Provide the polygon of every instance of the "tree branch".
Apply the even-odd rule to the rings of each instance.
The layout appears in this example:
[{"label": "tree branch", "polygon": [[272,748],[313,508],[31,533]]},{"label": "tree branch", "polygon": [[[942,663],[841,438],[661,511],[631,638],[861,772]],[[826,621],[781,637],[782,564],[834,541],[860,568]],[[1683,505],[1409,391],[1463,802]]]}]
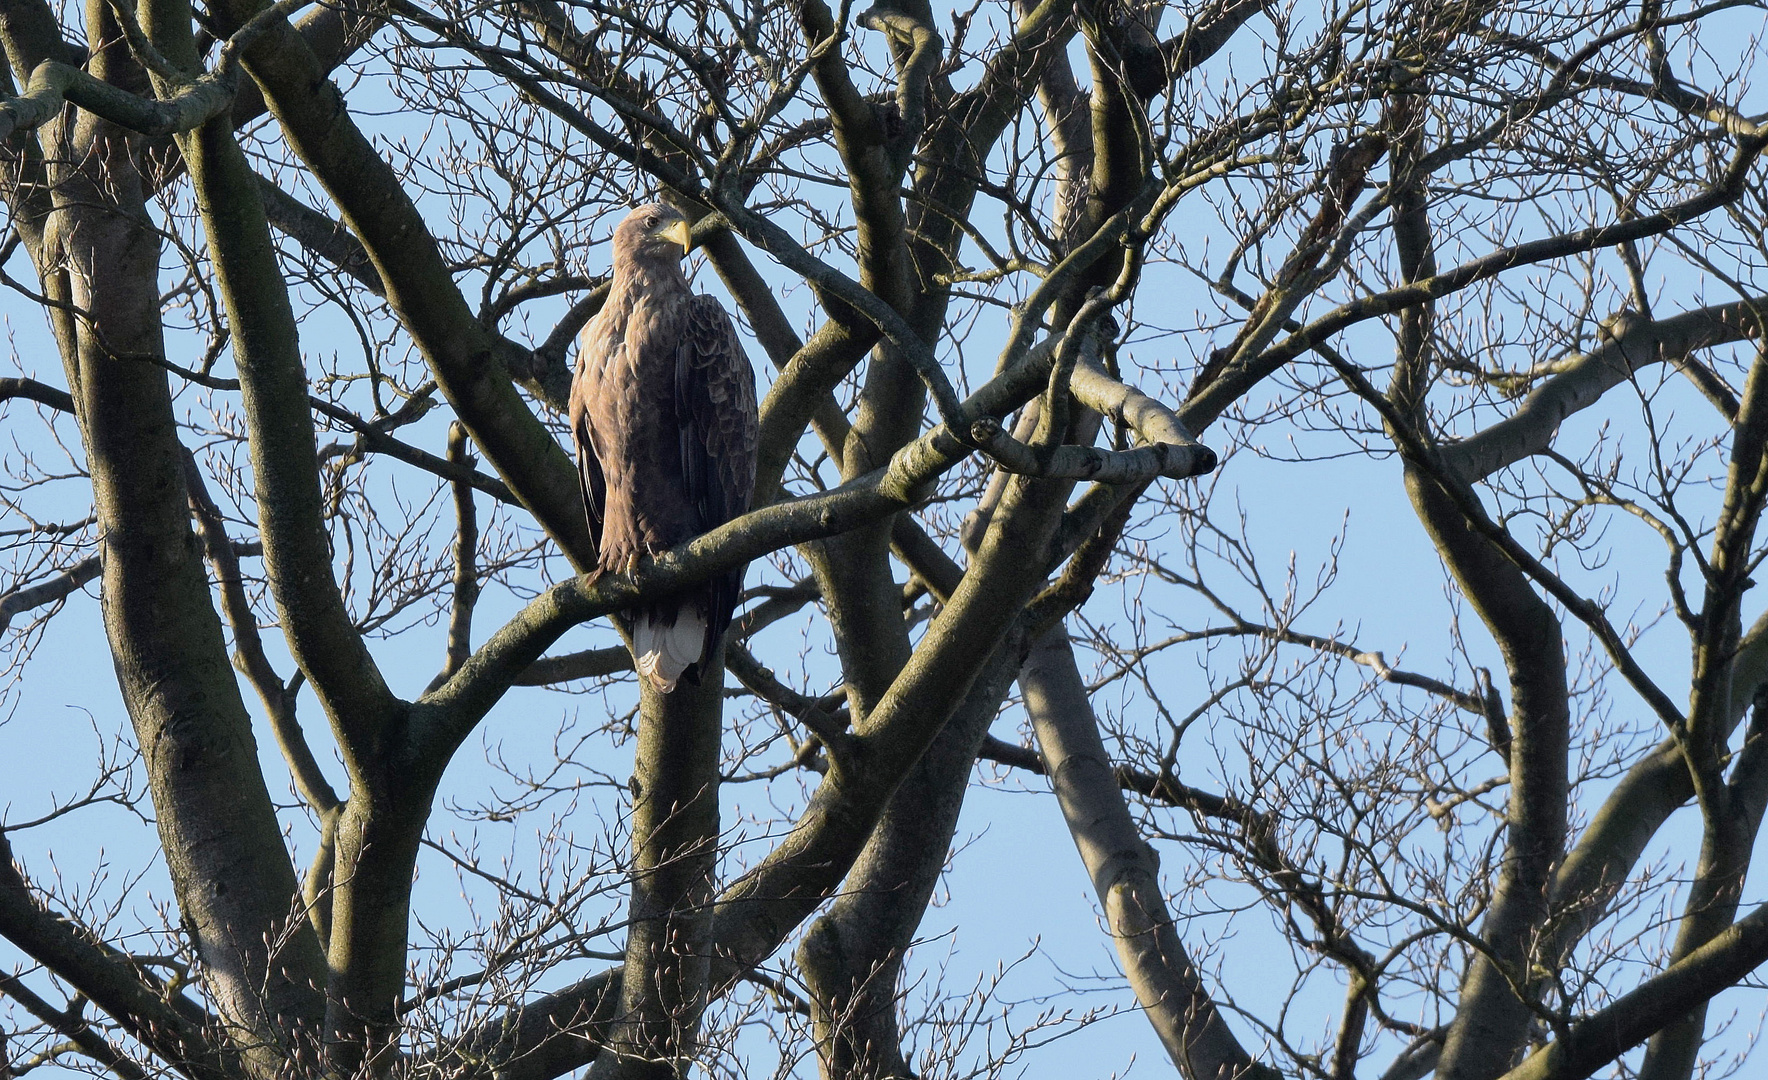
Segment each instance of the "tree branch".
[{"label": "tree branch", "polygon": [[64,101],[75,104],[98,116],[143,135],[168,135],[193,129],[229,109],[238,73],[229,64],[194,82],[167,100],[146,99],[111,85],[78,68],[53,60],[44,60],[34,71],[23,95],[0,101],[0,141],[10,138],[14,132],[32,129],[58,116]]},{"label": "tree branch", "polygon": [[72,396],[64,391],[33,379],[9,377],[0,379],[0,401],[23,397],[58,411],[72,414],[75,408]]},{"label": "tree branch", "polygon": [[237,1080],[238,1074],[210,1042],[201,1026],[166,1002],[134,972],[122,954],[94,941],[70,920],[47,910],[37,902],[15,861],[9,839],[0,830],[0,934],[65,981],[123,1025],[130,1034],[193,1080]]},{"label": "tree branch", "polygon": [[1683,959],[1573,1025],[1567,1034],[1530,1055],[1522,1064],[1506,1072],[1499,1080],[1584,1080],[1679,1017],[1731,987],[1768,960],[1768,905],[1763,905],[1725,929]]},{"label": "tree branch", "polygon": [[1120,793],[1065,631],[1059,625],[1040,640],[1018,673],[1026,710],[1037,736],[1044,766],[1106,917],[1106,923],[1127,978],[1170,1058],[1186,1077],[1275,1080],[1276,1071],[1253,1060],[1228,1027],[1187,954],[1162,896],[1154,853],[1141,836]]},{"label": "tree branch", "polygon": [[1610,338],[1591,351],[1566,362],[1558,371],[1530,393],[1514,414],[1439,450],[1444,466],[1465,482],[1472,482],[1546,449],[1564,419],[1596,402],[1605,393],[1648,364],[1666,362],[1675,363],[1701,349],[1760,337],[1759,313],[1768,307],[1768,295],[1698,309],[1657,321],[1633,320],[1619,338]]},{"label": "tree branch", "polygon": [[1197,431],[1264,377],[1297,356],[1352,325],[1439,298],[1518,267],[1565,257],[1662,233],[1736,200],[1743,190],[1750,169],[1768,142],[1766,138],[1740,139],[1737,152],[1716,182],[1701,194],[1648,215],[1510,246],[1437,275],[1340,305],[1280,343],[1249,359],[1244,366],[1232,365],[1179,411],[1189,428]]},{"label": "tree branch", "polygon": [[186,455],[186,478],[198,532],[220,587],[222,612],[234,636],[235,666],[246,675],[264,706],[273,732],[300,795],[318,815],[332,813],[340,802],[312,752],[295,714],[296,688],[286,685],[272,666],[264,650],[255,615],[244,587],[237,556],[225,529],[225,522],[210,495],[194,456]]},{"label": "tree branch", "polygon": [[56,1009],[32,991],[17,977],[0,973],[0,993],[18,1002],[30,1013],[70,1040],[73,1046],[88,1057],[109,1069],[121,1080],[148,1080],[148,1074],[111,1044],[97,1031],[74,1012]]},{"label": "tree branch", "polygon": [[[344,101],[300,36],[285,22],[278,22],[245,55],[246,65],[258,82],[294,148],[325,187],[370,255],[386,289],[388,302],[429,363],[438,382],[481,451],[520,500],[580,568],[594,562],[574,467],[550,432],[528,411],[498,359],[499,346],[471,311],[443,261],[435,241],[397,176],[350,119]],[[229,0],[215,10],[225,25],[239,25],[264,9],[258,0]]]},{"label": "tree branch", "polygon": [[326,534],[313,425],[293,309],[275,257],[256,179],[228,126],[217,123],[180,142],[198,196],[219,290],[227,311],[247,422],[266,572],[292,652],[335,728],[354,778],[370,768],[369,749],[402,711],[347,611],[332,570],[331,546]]},{"label": "tree branch", "polygon": [[0,632],[6,631],[14,617],[24,612],[59,601],[82,588],[102,573],[102,559],[92,555],[64,571],[30,586],[18,587],[0,595]]}]

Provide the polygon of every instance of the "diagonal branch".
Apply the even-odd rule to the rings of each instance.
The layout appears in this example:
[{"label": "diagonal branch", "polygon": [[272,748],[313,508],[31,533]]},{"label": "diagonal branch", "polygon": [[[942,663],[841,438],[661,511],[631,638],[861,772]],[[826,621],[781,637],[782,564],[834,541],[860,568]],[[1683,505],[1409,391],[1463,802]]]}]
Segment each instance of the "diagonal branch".
[{"label": "diagonal branch", "polygon": [[10,840],[0,831],[0,934],[112,1016],[134,1037],[193,1080],[238,1080],[229,1062],[211,1045],[201,1024],[161,998],[160,993],[142,981],[122,954],[95,941],[72,921],[41,906],[14,861]]},{"label": "diagonal branch", "polygon": [[1681,960],[1575,1024],[1563,1036],[1534,1053],[1498,1080],[1583,1080],[1691,1010],[1738,983],[1768,959],[1768,905],[1760,906]]},{"label": "diagonal branch", "polygon": [[1271,1080],[1278,1074],[1252,1059],[1228,1027],[1187,953],[1162,897],[1155,856],[1136,827],[1103,744],[1065,631],[1057,626],[1037,644],[1019,673],[1026,711],[1032,723],[1055,794],[1094,887],[1125,974],[1169,1056],[1185,1077]]},{"label": "diagonal branch", "polygon": [[[471,310],[443,259],[439,247],[398,177],[350,118],[342,96],[300,35],[284,21],[273,24],[244,58],[294,149],[324,186],[374,262],[391,307],[435,373],[436,379],[480,450],[525,507],[578,565],[589,565],[592,550],[574,469],[558,442],[523,402],[499,359],[502,349]],[[214,8],[222,25],[238,26],[263,10],[254,0],[230,0]]]},{"label": "diagonal branch", "polygon": [[113,1046],[74,1010],[58,1010],[33,992],[17,977],[0,973],[0,993],[15,1000],[30,1013],[70,1040],[73,1046],[88,1057],[110,1069],[121,1080],[148,1080],[148,1074],[138,1065]]},{"label": "diagonal branch", "polygon": [[59,601],[82,588],[102,572],[102,559],[98,556],[90,556],[71,567],[35,584],[16,588],[0,595],[0,631],[6,630],[14,617],[24,612]]},{"label": "diagonal branch", "polygon": [[235,666],[244,673],[263,703],[274,735],[301,796],[321,816],[334,811],[340,801],[321,770],[295,715],[296,688],[285,684],[270,663],[259,634],[255,614],[245,591],[237,555],[226,533],[225,522],[209,494],[201,471],[192,456],[187,455],[185,473],[197,530],[220,587],[222,612],[234,636]]},{"label": "diagonal branch", "polygon": [[255,177],[229,128],[216,124],[180,142],[196,190],[220,293],[226,307],[247,422],[266,572],[292,652],[332,722],[353,773],[366,768],[368,748],[401,710],[350,616],[335,580],[319,482],[314,427],[293,309],[274,252]]},{"label": "diagonal branch", "polygon": [[1698,350],[1761,336],[1760,314],[1768,305],[1768,297],[1755,297],[1703,308],[1656,321],[1634,320],[1620,336],[1607,339],[1599,347],[1566,362],[1558,371],[1530,393],[1514,414],[1440,450],[1443,467],[1466,482],[1474,481],[1546,449],[1563,420],[1595,403],[1602,395],[1650,363],[1677,362]]},{"label": "diagonal branch", "polygon": [[1261,379],[1297,356],[1355,324],[1440,298],[1517,268],[1656,235],[1686,223],[1737,200],[1744,191],[1752,168],[1768,143],[1768,138],[1739,139],[1737,152],[1716,181],[1698,195],[1648,215],[1509,246],[1439,274],[1343,304],[1241,365],[1232,365],[1193,398],[1180,413],[1192,430],[1199,430]]}]

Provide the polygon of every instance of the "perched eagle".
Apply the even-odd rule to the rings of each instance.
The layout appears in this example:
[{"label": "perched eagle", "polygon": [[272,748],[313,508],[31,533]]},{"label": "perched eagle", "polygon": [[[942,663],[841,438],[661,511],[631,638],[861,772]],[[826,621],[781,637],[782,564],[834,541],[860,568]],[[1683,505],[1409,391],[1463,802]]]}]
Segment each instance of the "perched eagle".
[{"label": "perched eagle", "polygon": [[[639,556],[659,553],[747,512],[753,492],[758,425],[754,375],[732,322],[716,298],[692,293],[681,265],[690,243],[687,221],[671,207],[650,204],[632,211],[614,231],[612,281],[605,305],[583,330],[568,407],[591,536],[598,537],[598,572],[629,572]],[[712,656],[737,604],[744,569],[738,568],[686,593],[625,612],[638,672],[662,693],[672,691],[685,671]]]}]

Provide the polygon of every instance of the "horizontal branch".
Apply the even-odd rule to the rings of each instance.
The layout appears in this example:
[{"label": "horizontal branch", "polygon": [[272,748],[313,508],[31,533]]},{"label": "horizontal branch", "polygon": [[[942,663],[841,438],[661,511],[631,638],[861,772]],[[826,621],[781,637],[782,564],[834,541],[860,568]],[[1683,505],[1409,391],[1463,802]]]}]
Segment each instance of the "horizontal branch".
[{"label": "horizontal branch", "polygon": [[1052,479],[1080,479],[1117,484],[1138,484],[1160,476],[1181,479],[1211,472],[1218,462],[1214,451],[1193,442],[1182,446],[1164,442],[1121,452],[1071,444],[1039,449],[1015,439],[995,418],[984,418],[971,426],[971,438],[996,464],[1009,473]]},{"label": "horizontal branch", "polygon": [[891,464],[828,492],[763,507],[651,559],[642,560],[634,573],[575,577],[544,592],[492,636],[449,681],[417,702],[412,727],[419,741],[435,743],[442,760],[501,697],[566,630],[589,620],[640,605],[644,600],[675,593],[779,549],[845,532],[909,506],[917,489],[960,460],[968,450],[948,438],[943,441],[925,438],[900,452]]},{"label": "horizontal branch", "polygon": [[0,402],[16,398],[26,398],[53,409],[71,414],[76,410],[71,394],[50,385],[33,379],[12,377],[0,378]]},{"label": "horizontal branch", "polygon": [[104,119],[144,135],[161,136],[192,130],[225,111],[232,103],[237,70],[230,66],[197,80],[172,98],[162,101],[145,98],[111,85],[80,69],[57,61],[47,59],[36,68],[23,95],[0,101],[0,142],[20,131],[32,129],[58,116],[65,102],[71,102]]},{"label": "horizontal branch", "polygon": [[603,677],[633,670],[632,653],[622,645],[607,648],[586,650],[553,657],[544,657],[535,661],[514,680],[514,686],[543,686],[572,681]]}]

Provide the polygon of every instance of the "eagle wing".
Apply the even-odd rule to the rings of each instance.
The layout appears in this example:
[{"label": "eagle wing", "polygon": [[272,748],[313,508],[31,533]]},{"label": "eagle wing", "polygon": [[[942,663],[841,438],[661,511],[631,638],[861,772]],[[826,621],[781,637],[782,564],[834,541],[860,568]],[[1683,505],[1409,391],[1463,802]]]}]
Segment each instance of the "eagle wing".
[{"label": "eagle wing", "polygon": [[[605,500],[605,478],[596,449],[589,414],[591,388],[588,381],[585,361],[581,357],[571,385],[568,406],[568,417],[576,453],[581,494],[583,498],[590,537],[599,550]],[[586,340],[583,344],[586,352],[592,345]]]},{"label": "eagle wing", "polygon": [[[681,456],[687,492],[699,512],[702,531],[711,530],[747,512],[754,489],[758,434],[758,417],[754,374],[731,319],[715,296],[693,295],[684,306],[676,349],[676,406],[680,429]],[[730,620],[741,588],[742,568],[713,581],[706,642],[707,657]]]}]

